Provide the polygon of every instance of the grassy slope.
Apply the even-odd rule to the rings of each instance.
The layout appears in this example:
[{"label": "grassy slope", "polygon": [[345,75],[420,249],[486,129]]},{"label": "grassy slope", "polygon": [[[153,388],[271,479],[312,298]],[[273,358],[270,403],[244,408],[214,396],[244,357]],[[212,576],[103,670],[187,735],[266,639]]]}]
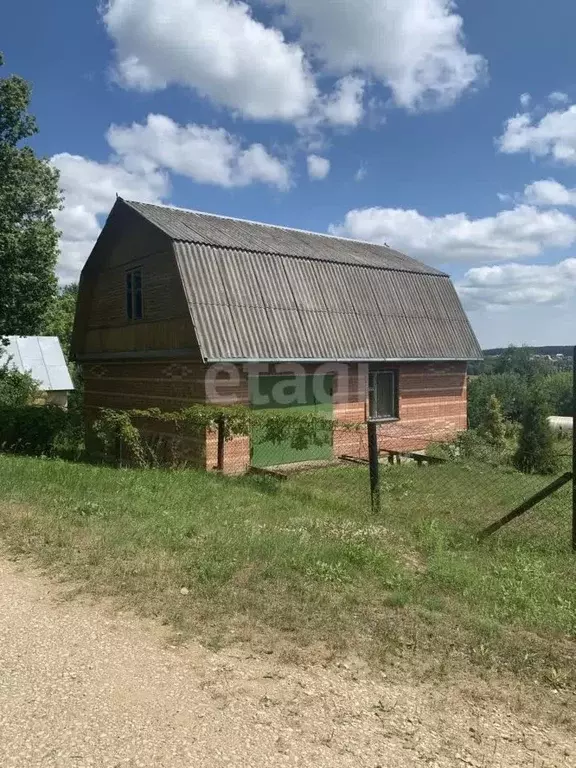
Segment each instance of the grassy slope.
[{"label": "grassy slope", "polygon": [[232,636],[297,648],[317,640],[333,649],[353,649],[379,663],[387,654],[420,654],[440,666],[470,659],[483,665],[510,668],[557,684],[576,684],[573,646],[569,638],[576,634],[576,601],[575,560],[569,549],[570,492],[568,487],[482,546],[475,542],[472,534],[547,483],[544,479],[493,470],[450,466],[429,468],[397,467],[384,469],[383,513],[376,519],[369,512],[367,471],[360,467],[326,469],[295,477],[283,484],[259,478],[230,479],[196,472],[131,471],[0,455],[0,535],[13,551],[29,554],[95,593],[111,595],[144,614],[158,616],[184,634],[194,634],[209,642],[228,642]]}]

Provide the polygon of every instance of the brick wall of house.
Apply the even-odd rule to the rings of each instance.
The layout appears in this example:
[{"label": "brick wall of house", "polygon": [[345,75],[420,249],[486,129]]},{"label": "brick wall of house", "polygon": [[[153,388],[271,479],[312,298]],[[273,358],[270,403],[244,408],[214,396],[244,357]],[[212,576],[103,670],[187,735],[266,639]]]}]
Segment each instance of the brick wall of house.
[{"label": "brick wall of house", "polygon": [[[249,372],[243,367],[225,368],[213,379],[203,363],[183,360],[125,361],[84,364],[85,400],[88,421],[93,418],[97,408],[131,409],[157,407],[164,411],[175,411],[193,404],[208,401],[219,405],[249,404]],[[379,442],[382,449],[413,451],[423,449],[432,442],[450,439],[467,427],[466,363],[407,363],[396,365],[399,385],[399,420],[379,426]],[[334,416],[338,421],[362,424],[366,421],[367,409],[368,367],[362,365],[334,366]],[[206,436],[180,438],[179,451],[194,465],[212,470],[217,466],[217,435],[209,431]],[[248,437],[236,437],[225,444],[224,472],[228,474],[241,474],[250,466],[250,441]],[[334,454],[367,457],[367,436],[364,428],[351,431],[336,429],[334,437]],[[166,444],[175,437],[169,425],[143,425],[144,433],[165,439]],[[305,365],[304,373],[330,372],[329,366]],[[280,365],[267,368],[269,374],[287,374],[287,367]]]},{"label": "brick wall of house", "polygon": [[[89,426],[96,418],[99,407],[121,410],[158,408],[165,412],[177,411],[196,403],[205,403],[205,365],[197,361],[179,360],[124,360],[87,363],[82,366],[85,391],[84,400],[86,421]],[[177,435],[171,425],[150,421],[139,424],[143,434],[153,442],[160,445],[159,450],[168,458],[171,450],[177,451],[178,457],[194,466],[202,467],[206,465],[206,441],[204,436]],[[89,445],[88,449],[97,452],[97,448]]]},{"label": "brick wall of house", "polygon": [[[379,444],[382,449],[412,451],[425,449],[432,442],[449,440],[467,428],[467,389],[466,364],[458,362],[439,363],[406,363],[389,366],[398,370],[399,394],[399,420],[382,424],[379,428]],[[367,416],[368,365],[334,365],[334,414],[335,420],[364,425]],[[336,429],[334,435],[334,456],[347,455],[360,458],[368,456],[366,427],[356,430]],[[227,383],[225,374],[218,378],[219,404],[249,404],[248,372],[238,366],[235,381]],[[224,472],[233,474],[245,472],[250,462],[250,441],[242,436],[226,443]],[[207,469],[213,468],[217,462],[217,435],[209,434],[207,438]],[[331,366],[306,364],[302,369],[306,374],[329,373]],[[287,372],[287,365],[266,367],[266,373],[274,375]]]},{"label": "brick wall of house", "polygon": [[[399,420],[382,424],[378,427],[380,449],[408,451],[424,450],[430,443],[449,440],[467,428],[467,387],[466,364],[458,362],[444,363],[406,363],[389,367],[398,369],[399,403]],[[367,457],[368,450],[366,429],[348,432],[337,429],[334,442],[335,455],[350,455],[356,457]],[[335,403],[335,418],[340,421],[357,423],[366,421],[367,403],[365,398],[350,398],[347,403]],[[365,377],[364,386],[367,392],[367,370],[363,369],[359,375]]]}]

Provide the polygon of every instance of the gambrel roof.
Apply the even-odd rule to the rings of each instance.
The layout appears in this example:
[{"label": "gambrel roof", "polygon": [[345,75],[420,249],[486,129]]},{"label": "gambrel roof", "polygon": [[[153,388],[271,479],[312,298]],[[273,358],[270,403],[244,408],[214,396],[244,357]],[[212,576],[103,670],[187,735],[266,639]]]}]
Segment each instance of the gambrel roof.
[{"label": "gambrel roof", "polygon": [[471,360],[481,358],[481,351],[449,276],[386,246],[170,207],[120,200],[170,238],[202,355],[206,362],[341,361]]}]

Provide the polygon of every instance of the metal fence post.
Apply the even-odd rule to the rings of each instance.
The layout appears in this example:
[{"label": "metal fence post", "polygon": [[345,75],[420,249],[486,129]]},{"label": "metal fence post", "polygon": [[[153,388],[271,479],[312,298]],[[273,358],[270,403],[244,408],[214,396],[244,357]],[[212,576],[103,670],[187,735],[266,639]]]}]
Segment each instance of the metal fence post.
[{"label": "metal fence post", "polygon": [[573,453],[572,458],[572,549],[576,553],[576,345],[573,349],[573,381],[572,404],[572,415],[573,419],[572,428],[572,449]]},{"label": "metal fence post", "polygon": [[377,424],[373,421],[368,421],[368,437],[369,455],[370,475],[371,497],[371,507],[373,513],[380,513],[381,509],[380,488],[379,473],[380,467],[379,462]]}]

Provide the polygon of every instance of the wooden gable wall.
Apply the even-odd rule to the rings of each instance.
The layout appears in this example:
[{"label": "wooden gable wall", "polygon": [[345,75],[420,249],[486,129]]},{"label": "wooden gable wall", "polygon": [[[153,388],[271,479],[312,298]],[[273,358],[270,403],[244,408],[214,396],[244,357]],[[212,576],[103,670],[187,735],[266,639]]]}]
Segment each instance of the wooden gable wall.
[{"label": "wooden gable wall", "polygon": [[[186,355],[188,359],[200,359],[198,345],[170,239],[121,201],[117,202],[81,276],[72,350],[76,360],[132,358],[144,353],[167,357]],[[142,270],[144,312],[141,320],[128,320],[126,309],[125,280],[126,272],[137,267]]]}]

